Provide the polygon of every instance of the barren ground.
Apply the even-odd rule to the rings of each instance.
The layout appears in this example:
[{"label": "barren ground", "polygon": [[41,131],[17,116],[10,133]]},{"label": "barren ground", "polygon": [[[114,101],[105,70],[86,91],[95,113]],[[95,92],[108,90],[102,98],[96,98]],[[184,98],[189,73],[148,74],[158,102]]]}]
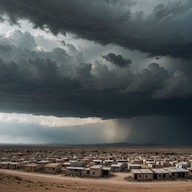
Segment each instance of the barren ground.
[{"label": "barren ground", "polygon": [[48,191],[55,192],[101,192],[99,191],[106,192],[128,192],[126,191],[135,192],[186,192],[184,191],[192,192],[192,181],[180,181],[146,182],[129,182],[124,179],[129,174],[125,173],[120,173],[113,177],[108,179],[89,179],[69,177],[65,177],[61,175],[50,175],[35,173],[18,172],[9,170],[0,170],[0,192],[33,192],[33,191],[40,192]]}]

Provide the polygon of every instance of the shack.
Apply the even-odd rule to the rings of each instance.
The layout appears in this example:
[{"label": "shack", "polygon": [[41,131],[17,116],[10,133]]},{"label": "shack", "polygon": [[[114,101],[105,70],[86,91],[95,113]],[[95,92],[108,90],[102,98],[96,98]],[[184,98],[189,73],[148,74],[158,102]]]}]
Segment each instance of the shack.
[{"label": "shack", "polygon": [[47,173],[53,173],[54,174],[61,173],[62,169],[62,164],[58,163],[50,163],[44,166],[44,172]]},{"label": "shack", "polygon": [[114,172],[121,172],[122,170],[122,163],[118,163],[116,164],[112,164],[111,167],[111,171]]},{"label": "shack", "polygon": [[33,172],[42,171],[43,169],[43,165],[42,164],[30,163],[32,164],[27,164],[24,166],[24,170],[28,172]]},{"label": "shack", "polygon": [[154,174],[154,179],[160,180],[165,179],[169,179],[169,172],[164,169],[152,169],[152,171]]},{"label": "shack", "polygon": [[111,176],[111,167],[102,167],[102,176],[107,177]]},{"label": "shack", "polygon": [[90,176],[93,177],[101,177],[102,175],[102,165],[92,165],[94,166],[90,167]]},{"label": "shack", "polygon": [[147,169],[132,169],[131,171],[131,175],[134,180],[143,181],[148,181],[153,180],[153,172],[151,170]]},{"label": "shack", "polygon": [[128,170],[135,169],[141,169],[142,166],[139,164],[128,164]]},{"label": "shack", "polygon": [[67,167],[66,169],[66,173],[65,171],[66,175],[75,176],[81,176],[84,169],[84,167]]},{"label": "shack", "polygon": [[169,173],[170,178],[176,179],[177,178],[185,178],[189,177],[190,173],[189,170],[188,170],[181,168],[172,167],[170,168],[165,168],[165,171],[166,169]]}]

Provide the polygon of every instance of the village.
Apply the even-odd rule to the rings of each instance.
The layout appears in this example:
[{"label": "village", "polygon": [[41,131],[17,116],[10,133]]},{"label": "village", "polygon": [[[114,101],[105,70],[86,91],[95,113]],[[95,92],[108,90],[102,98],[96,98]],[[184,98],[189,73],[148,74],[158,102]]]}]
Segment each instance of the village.
[{"label": "village", "polygon": [[0,169],[7,169],[28,172],[34,172],[48,174],[57,174],[65,176],[95,178],[108,178],[113,176],[117,173],[124,173],[125,178],[128,178],[129,181],[144,181],[167,180],[190,179],[192,176],[192,153],[165,153],[157,152],[153,153],[147,152],[128,152],[110,151],[110,152],[99,150],[88,151],[84,150],[74,151],[70,150],[56,149],[40,148],[35,150],[25,148],[5,149],[1,148],[0,151]]}]

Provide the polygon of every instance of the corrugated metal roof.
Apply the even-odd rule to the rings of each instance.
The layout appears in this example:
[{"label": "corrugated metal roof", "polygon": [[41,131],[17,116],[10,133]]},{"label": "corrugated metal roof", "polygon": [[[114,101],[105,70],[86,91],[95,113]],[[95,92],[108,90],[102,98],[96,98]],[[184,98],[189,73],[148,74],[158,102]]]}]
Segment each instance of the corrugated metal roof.
[{"label": "corrugated metal roof", "polygon": [[164,169],[150,169],[155,173],[160,174],[164,174],[168,173],[168,171]]}]

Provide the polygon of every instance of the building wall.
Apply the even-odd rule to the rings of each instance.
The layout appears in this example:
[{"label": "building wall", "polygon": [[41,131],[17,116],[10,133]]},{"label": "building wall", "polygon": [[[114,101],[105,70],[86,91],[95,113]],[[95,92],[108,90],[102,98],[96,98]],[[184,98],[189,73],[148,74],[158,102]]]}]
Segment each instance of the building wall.
[{"label": "building wall", "polygon": [[40,165],[34,167],[28,166],[24,167],[24,170],[28,172],[34,172],[41,171],[42,170],[42,166]]},{"label": "building wall", "polygon": [[101,177],[102,173],[102,169],[90,169],[90,176],[93,177]]},{"label": "building wall", "polygon": [[167,173],[154,173],[154,179],[161,180],[165,179],[169,179],[169,174]]},{"label": "building wall", "polygon": [[65,175],[77,176],[81,176],[82,175],[82,171],[81,170],[77,170],[67,169],[65,173],[67,174]]},{"label": "building wall", "polygon": [[51,173],[55,174],[61,172],[61,167],[57,166],[59,167],[45,167],[44,170],[45,173]]},{"label": "building wall", "polygon": [[122,167],[111,167],[111,171],[114,172],[121,172],[122,171]]},{"label": "building wall", "polygon": [[21,165],[19,164],[9,164],[9,169],[20,169],[21,167]]},{"label": "building wall", "polygon": [[153,173],[140,173],[136,174],[132,173],[132,177],[134,180],[143,181],[153,180],[154,178],[153,177]]}]

